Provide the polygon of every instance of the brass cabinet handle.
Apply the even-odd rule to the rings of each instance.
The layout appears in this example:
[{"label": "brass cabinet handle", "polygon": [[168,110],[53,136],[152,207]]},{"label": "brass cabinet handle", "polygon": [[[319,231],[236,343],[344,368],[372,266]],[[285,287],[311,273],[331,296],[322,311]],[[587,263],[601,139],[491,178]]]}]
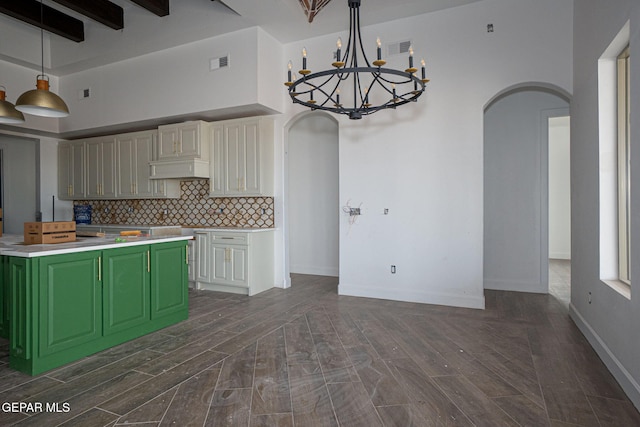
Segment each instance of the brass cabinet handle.
[{"label": "brass cabinet handle", "polygon": [[147,250],[147,271],[150,272],[150,252],[151,251]]},{"label": "brass cabinet handle", "polygon": [[188,257],[189,253],[189,248],[187,244],[185,247],[185,261],[186,265],[189,265],[189,261]]},{"label": "brass cabinet handle", "polygon": [[98,281],[100,281],[102,280],[101,273],[102,269],[101,264],[101,256],[99,256],[98,259]]}]

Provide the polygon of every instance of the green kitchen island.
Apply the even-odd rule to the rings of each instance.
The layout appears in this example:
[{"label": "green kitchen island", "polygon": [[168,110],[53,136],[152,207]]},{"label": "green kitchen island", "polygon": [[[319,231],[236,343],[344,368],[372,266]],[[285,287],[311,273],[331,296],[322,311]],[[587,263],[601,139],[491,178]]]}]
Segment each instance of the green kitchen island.
[{"label": "green kitchen island", "polygon": [[87,238],[76,242],[55,244],[23,245],[18,242],[21,236],[0,237],[0,336],[9,339],[9,367],[31,375],[38,374],[187,319],[188,315],[187,242],[191,236],[140,237],[128,239],[124,242],[115,242],[116,235],[103,238]]}]

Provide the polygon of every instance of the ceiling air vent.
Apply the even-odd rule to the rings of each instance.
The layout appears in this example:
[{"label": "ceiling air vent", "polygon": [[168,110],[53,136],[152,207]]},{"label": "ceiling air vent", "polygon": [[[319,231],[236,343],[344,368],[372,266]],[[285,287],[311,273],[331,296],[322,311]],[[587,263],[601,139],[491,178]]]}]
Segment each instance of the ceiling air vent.
[{"label": "ceiling air vent", "polygon": [[391,43],[387,45],[387,54],[388,56],[392,56],[409,52],[409,49],[411,45],[412,44],[410,40],[406,41],[403,41],[399,42]]},{"label": "ceiling air vent", "polygon": [[210,71],[212,71],[229,66],[229,56],[227,55],[225,56],[211,59],[210,62]]}]

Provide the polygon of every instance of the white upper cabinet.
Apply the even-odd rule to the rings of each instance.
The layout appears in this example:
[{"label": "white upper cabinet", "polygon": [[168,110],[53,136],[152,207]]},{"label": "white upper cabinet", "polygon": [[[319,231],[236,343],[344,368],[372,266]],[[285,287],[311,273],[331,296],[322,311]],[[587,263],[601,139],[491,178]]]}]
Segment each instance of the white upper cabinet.
[{"label": "white upper cabinet", "polygon": [[182,158],[187,159],[207,159],[209,154],[207,136],[208,124],[203,121],[191,121],[182,123],[160,126],[158,128],[157,160],[174,160]]},{"label": "white upper cabinet", "polygon": [[86,161],[85,157],[86,153],[86,141],[64,141],[59,143],[58,148],[58,197],[62,200],[74,200],[86,198]]},{"label": "white upper cabinet", "polygon": [[101,198],[112,198],[116,197],[116,142],[114,136],[93,138],[86,141],[87,161],[87,182],[86,197],[90,199]]},{"label": "white upper cabinet", "polygon": [[211,150],[210,167],[210,196],[273,196],[273,147],[274,143],[273,120],[268,118],[250,118],[221,122],[215,122],[211,124],[210,139]]}]

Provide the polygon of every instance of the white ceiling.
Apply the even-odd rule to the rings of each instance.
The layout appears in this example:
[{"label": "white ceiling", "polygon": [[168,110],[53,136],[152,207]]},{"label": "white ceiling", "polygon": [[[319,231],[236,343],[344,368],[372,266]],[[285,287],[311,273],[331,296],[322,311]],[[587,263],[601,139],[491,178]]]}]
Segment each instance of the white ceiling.
[{"label": "white ceiling", "polygon": [[[60,76],[153,52],[234,31],[255,26],[259,26],[283,43],[341,31],[348,27],[348,13],[347,0],[332,0],[317,16],[312,23],[308,23],[298,0],[171,0],[170,5],[170,16],[159,17],[126,0],[110,0],[124,8],[124,30],[113,30],[48,0],[45,3],[85,22],[85,42],[76,43],[55,35],[45,35],[45,67],[49,73]],[[0,59],[36,69],[40,68],[41,62],[39,29],[4,15],[0,13]],[[362,26],[463,5],[481,0],[363,0],[360,10]]]}]

